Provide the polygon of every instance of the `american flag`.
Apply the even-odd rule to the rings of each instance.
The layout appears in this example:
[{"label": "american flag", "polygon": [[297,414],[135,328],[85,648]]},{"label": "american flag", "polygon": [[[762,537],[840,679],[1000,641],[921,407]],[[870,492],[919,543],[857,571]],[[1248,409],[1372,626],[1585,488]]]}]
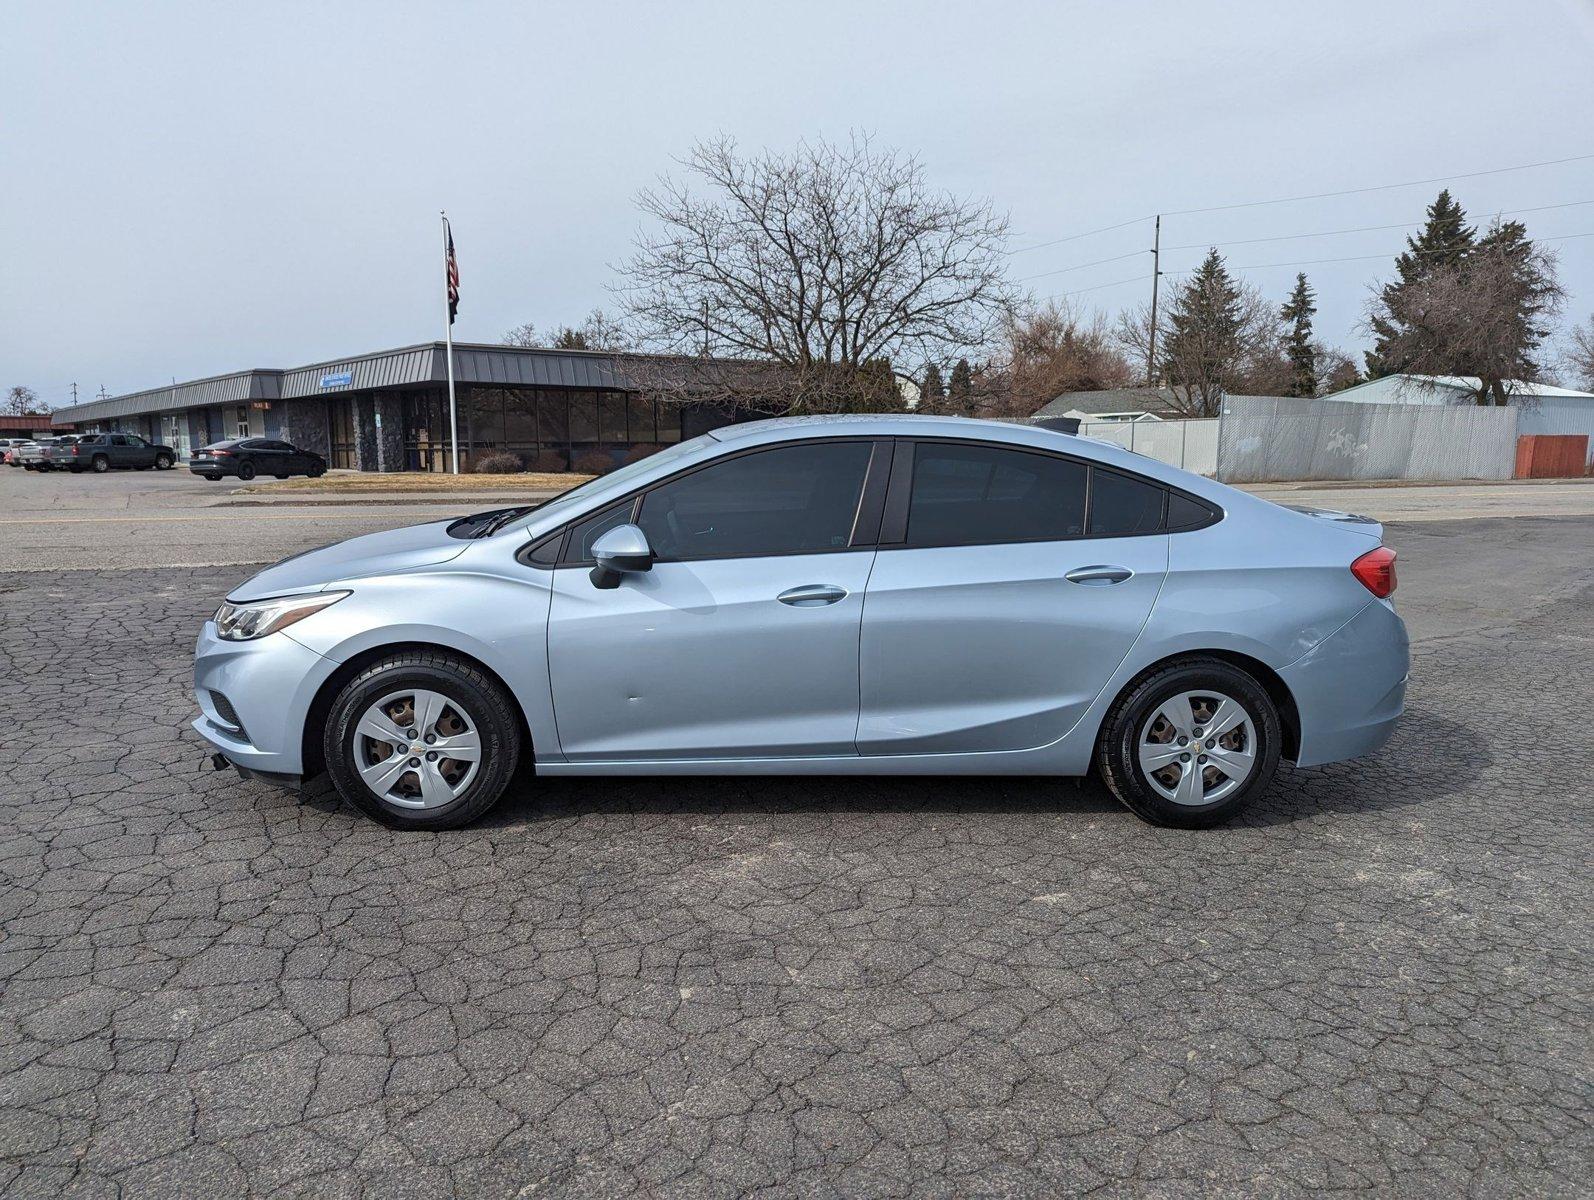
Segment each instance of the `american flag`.
[{"label": "american flag", "polygon": [[459,301],[459,272],[451,230],[451,225],[445,220],[446,254],[445,271],[449,310],[449,322],[451,326],[455,323]]}]

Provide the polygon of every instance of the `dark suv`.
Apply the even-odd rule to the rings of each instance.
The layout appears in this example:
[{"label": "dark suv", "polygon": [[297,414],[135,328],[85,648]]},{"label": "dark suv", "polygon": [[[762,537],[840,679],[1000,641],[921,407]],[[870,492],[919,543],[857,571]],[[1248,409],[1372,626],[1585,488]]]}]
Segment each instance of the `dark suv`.
[{"label": "dark suv", "polygon": [[150,442],[132,433],[101,433],[79,436],[72,445],[57,447],[50,460],[52,466],[64,466],[74,473],[87,469],[102,473],[113,468],[166,470],[175,466],[176,454],[170,447]]},{"label": "dark suv", "polygon": [[226,440],[206,446],[195,452],[189,464],[190,472],[214,481],[225,475],[235,475],[246,482],[259,474],[272,475],[280,479],[293,475],[319,476],[325,473],[327,466],[325,459],[315,452],[296,447],[283,441],[266,438],[244,438]]}]

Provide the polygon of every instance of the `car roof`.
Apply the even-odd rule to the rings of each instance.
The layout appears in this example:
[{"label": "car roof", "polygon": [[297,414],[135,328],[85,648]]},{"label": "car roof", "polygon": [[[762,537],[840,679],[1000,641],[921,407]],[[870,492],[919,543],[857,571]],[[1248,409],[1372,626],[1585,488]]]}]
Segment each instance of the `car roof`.
[{"label": "car roof", "polygon": [[984,441],[1070,454],[1147,476],[1222,503],[1229,489],[1214,481],[1123,448],[1115,443],[1026,423],[973,418],[911,414],[838,414],[766,419],[727,426],[710,431],[708,436],[727,445],[747,446],[827,435],[850,436],[945,438]]}]

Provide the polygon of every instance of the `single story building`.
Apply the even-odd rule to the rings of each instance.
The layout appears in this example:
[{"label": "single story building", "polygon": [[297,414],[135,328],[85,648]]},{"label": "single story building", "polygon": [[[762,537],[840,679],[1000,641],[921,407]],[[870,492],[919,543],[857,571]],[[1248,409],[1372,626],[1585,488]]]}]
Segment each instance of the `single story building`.
[{"label": "single story building", "polygon": [[[229,437],[260,436],[277,438],[322,454],[332,467],[377,471],[448,471],[450,459],[446,345],[432,342],[285,369],[250,369],[82,403],[52,414],[55,423],[69,421],[86,431],[124,430],[172,446],[185,460],[197,448]],[[653,401],[627,386],[623,359],[607,353],[455,343],[454,360],[461,470],[486,451],[509,450],[529,460],[542,451],[555,451],[568,461],[584,452],[601,449],[619,456],[634,445],[676,442],[736,419],[720,410]]]},{"label": "single story building", "polygon": [[55,421],[51,413],[9,413],[0,415],[0,438],[17,439],[57,435],[72,432],[75,427],[69,422]]},{"label": "single story building", "polygon": [[[1589,459],[1594,462],[1594,393],[1534,382],[1508,381],[1508,405],[1517,410],[1517,435],[1586,435],[1589,439]],[[1319,398],[1343,402],[1409,405],[1473,405],[1481,381],[1476,377],[1392,374]]]},{"label": "single story building", "polygon": [[1065,392],[1055,397],[1034,414],[1035,418],[1067,417],[1086,423],[1118,423],[1177,419],[1178,414],[1172,403],[1171,394],[1165,389],[1143,387]]}]

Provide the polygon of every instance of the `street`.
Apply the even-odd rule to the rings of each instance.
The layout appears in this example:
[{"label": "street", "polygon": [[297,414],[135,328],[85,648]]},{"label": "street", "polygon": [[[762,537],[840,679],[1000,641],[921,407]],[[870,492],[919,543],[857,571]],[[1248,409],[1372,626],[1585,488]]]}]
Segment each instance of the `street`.
[{"label": "street", "polygon": [[[1362,1189],[1421,1194],[1575,1194],[1586,1186],[1589,1111],[1590,709],[1594,701],[1594,516],[1434,519],[1433,504],[1496,503],[1482,486],[1457,499],[1419,488],[1295,493],[1287,501],[1426,515],[1391,527],[1415,659],[1407,714],[1393,742],[1374,758],[1281,775],[1273,793],[1237,825],[1199,833],[1152,828],[1129,815],[1094,782],[1011,779],[532,780],[474,829],[435,835],[393,833],[349,812],[320,784],[304,798],[209,769],[190,720],[189,661],[197,627],[250,565],[344,536],[462,510],[449,506],[202,507],[227,487],[137,474],[90,480],[0,472],[4,780],[0,782],[0,1187],[9,1195],[837,1195],[1294,1193]],[[1530,503],[1592,487],[1513,487]]]}]

